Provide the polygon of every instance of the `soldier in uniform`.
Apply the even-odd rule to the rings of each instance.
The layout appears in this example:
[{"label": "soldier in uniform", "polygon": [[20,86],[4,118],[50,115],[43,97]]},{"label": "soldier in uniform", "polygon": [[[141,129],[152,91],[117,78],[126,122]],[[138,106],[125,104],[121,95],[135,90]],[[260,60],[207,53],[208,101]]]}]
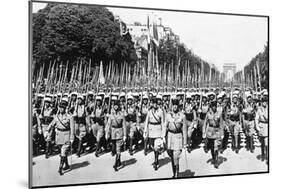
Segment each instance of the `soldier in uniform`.
[{"label": "soldier in uniform", "polygon": [[98,95],[97,95],[95,100],[96,100],[95,104],[91,107],[93,109],[91,115],[90,115],[93,134],[95,136],[97,144],[96,149],[95,156],[98,157],[100,152],[101,142],[102,137],[104,136],[105,130],[105,123],[104,114],[102,106],[102,97]]},{"label": "soldier in uniform", "polygon": [[56,133],[56,145],[60,146],[60,162],[59,169],[58,171],[60,175],[63,175],[63,170],[66,170],[70,168],[69,166],[67,157],[69,149],[71,149],[71,143],[73,142],[74,138],[74,125],[73,118],[71,115],[67,114],[66,110],[68,103],[67,99],[62,99],[59,105],[59,110],[57,115],[55,115],[53,120],[50,124],[48,128],[48,130],[50,130],[55,127]]},{"label": "soldier in uniform", "polygon": [[34,155],[38,155],[39,147],[40,136],[42,133],[42,128],[40,126],[40,121],[39,116],[38,107],[33,107],[32,122],[32,131],[33,147],[33,153]]},{"label": "soldier in uniform", "polygon": [[246,146],[248,150],[250,150],[251,153],[253,153],[254,149],[253,140],[253,136],[255,132],[255,109],[252,102],[252,97],[250,94],[247,96],[247,100],[245,108],[243,110],[242,119],[245,131],[246,137]]},{"label": "soldier in uniform", "polygon": [[235,150],[236,153],[238,153],[239,149],[239,136],[241,129],[242,131],[241,124],[241,117],[239,109],[239,105],[237,99],[237,95],[233,95],[232,99],[232,103],[229,110],[228,114],[229,114],[228,124],[230,131],[230,132],[232,136],[232,149]]},{"label": "soldier in uniform", "polygon": [[75,134],[79,141],[78,145],[77,156],[78,157],[80,157],[80,155],[83,150],[82,148],[83,148],[84,137],[86,136],[86,117],[85,106],[83,102],[83,97],[82,95],[78,95],[77,100],[78,98],[77,104],[73,113],[75,130]]},{"label": "soldier in uniform", "polygon": [[114,144],[114,145],[116,148],[116,157],[115,162],[113,167],[115,171],[118,171],[118,167],[122,166],[121,165],[121,148],[126,140],[126,133],[127,129],[126,129],[124,113],[121,110],[120,105],[120,101],[118,100],[116,100],[112,103],[114,103],[113,109],[111,113],[108,118],[107,127],[108,128],[109,128],[111,139]]},{"label": "soldier in uniform", "polygon": [[137,121],[137,125],[139,132],[143,137],[144,151],[144,155],[147,155],[147,142],[148,142],[147,138],[144,138],[144,125],[149,108],[148,101],[148,97],[149,96],[145,95],[142,98],[142,104],[140,106],[140,111],[138,113]]},{"label": "soldier in uniform", "polygon": [[186,99],[184,113],[186,118],[187,134],[187,150],[190,154],[191,150],[191,137],[194,130],[194,128],[196,125],[196,121],[197,119],[196,114],[196,110],[191,101],[191,96],[188,92],[186,95]]},{"label": "soldier in uniform", "polygon": [[256,124],[256,128],[258,132],[261,144],[261,159],[263,162],[266,158],[266,162],[268,165],[268,101],[267,92],[262,98],[262,102],[261,106],[258,110],[256,114],[255,120]]},{"label": "soldier in uniform", "polygon": [[171,159],[172,168],[173,172],[173,178],[178,178],[179,176],[179,160],[183,147],[186,147],[187,130],[186,123],[186,119],[184,113],[181,111],[179,111],[179,100],[175,98],[176,99],[172,99],[172,111],[167,114],[165,119],[164,128],[167,132],[167,152]]},{"label": "soldier in uniform", "polygon": [[155,170],[157,170],[159,165],[159,161],[158,159],[161,149],[162,148],[165,141],[164,135],[165,137],[164,121],[164,117],[162,109],[158,108],[157,103],[157,99],[154,97],[152,97],[152,106],[150,110],[149,110],[145,121],[144,134],[144,138],[148,137],[149,143],[153,146],[154,154],[154,161],[153,166]]},{"label": "soldier in uniform", "polygon": [[[202,140],[201,136],[202,138],[202,133],[203,129],[204,121],[208,111],[209,111],[209,105],[208,101],[207,96],[206,94],[202,94],[202,99],[201,108],[200,106],[197,112],[198,112],[198,122],[197,133],[196,131],[197,135],[197,136],[199,140],[199,144],[200,144]],[[207,145],[208,140],[204,140],[204,150],[207,154],[208,150],[208,147],[207,149],[208,143]]]},{"label": "soldier in uniform", "polygon": [[203,131],[203,138],[207,138],[208,142],[208,146],[210,147],[212,158],[212,162],[214,163],[214,167],[217,168],[218,168],[219,164],[218,163],[218,153],[219,147],[221,143],[221,139],[223,138],[223,131],[222,116],[221,112],[218,112],[217,109],[217,105],[216,101],[212,101],[210,105],[210,109],[207,114],[204,122]]},{"label": "soldier in uniform", "polygon": [[133,101],[133,96],[132,96],[129,94],[127,98],[127,103],[128,103],[126,108],[127,110],[125,116],[126,126],[128,131],[129,137],[129,154],[132,155],[133,155],[133,144],[134,138],[136,134],[137,130],[136,126],[137,118],[137,114],[136,107]]},{"label": "soldier in uniform", "polygon": [[42,112],[40,116],[41,120],[41,123],[42,131],[45,141],[46,146],[45,151],[45,158],[47,159],[52,153],[52,141],[53,137],[52,137],[54,133],[54,130],[48,130],[49,124],[52,122],[53,118],[53,110],[51,106],[51,98],[49,97],[45,97],[44,99],[44,103]]}]

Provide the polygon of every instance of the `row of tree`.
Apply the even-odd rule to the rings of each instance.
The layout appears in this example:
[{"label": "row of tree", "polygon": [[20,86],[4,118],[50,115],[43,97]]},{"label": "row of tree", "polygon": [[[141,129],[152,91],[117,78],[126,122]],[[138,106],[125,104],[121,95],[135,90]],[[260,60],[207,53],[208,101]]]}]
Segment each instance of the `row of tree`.
[{"label": "row of tree", "polygon": [[237,72],[234,76],[234,81],[241,83],[244,83],[244,85],[251,87],[257,91],[259,91],[263,89],[268,89],[269,85],[269,58],[268,43],[264,46],[264,50],[251,59],[251,60],[241,71]]}]

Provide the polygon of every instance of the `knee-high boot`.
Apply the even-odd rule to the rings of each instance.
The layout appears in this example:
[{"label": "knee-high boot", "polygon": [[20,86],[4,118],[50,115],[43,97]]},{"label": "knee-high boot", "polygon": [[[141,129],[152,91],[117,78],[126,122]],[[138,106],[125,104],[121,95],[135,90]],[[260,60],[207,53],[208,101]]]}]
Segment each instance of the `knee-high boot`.
[{"label": "knee-high boot", "polygon": [[254,151],[253,140],[253,136],[249,136],[249,148],[251,153],[255,152]]},{"label": "knee-high boot", "polygon": [[147,153],[147,143],[148,139],[144,139],[144,154],[146,157]]},{"label": "knee-high boot", "polygon": [[191,137],[188,137],[187,146],[187,150],[190,154],[191,150]]},{"label": "knee-high boot", "polygon": [[63,170],[68,170],[70,167],[68,163],[68,159],[67,156],[62,157],[64,158],[65,167],[64,165]]},{"label": "knee-high boot", "polygon": [[62,171],[64,163],[64,157],[62,156],[60,156],[60,163],[58,173],[61,175],[63,175]]},{"label": "knee-high boot", "polygon": [[113,167],[115,171],[118,171],[117,167],[118,169],[118,154],[116,154],[115,159],[115,163]]},{"label": "knee-high boot", "polygon": [[98,141],[97,144],[95,155],[97,158],[99,156],[100,146],[100,141]]},{"label": "knee-high boot", "polygon": [[133,153],[133,148],[132,150],[133,144],[133,137],[130,137],[129,146],[129,153],[132,157]]},{"label": "knee-high boot", "polygon": [[49,155],[50,149],[50,145],[51,145],[50,141],[47,141],[46,144],[45,154],[45,158],[48,159],[48,158],[50,154]]},{"label": "knee-high boot", "polygon": [[178,164],[176,165],[175,166],[175,171],[176,169],[175,174],[175,178],[178,178],[179,176],[179,164]]},{"label": "knee-high boot", "polygon": [[219,165],[218,162],[218,152],[216,149],[214,153],[215,156],[214,167],[217,169]]},{"label": "knee-high boot", "polygon": [[79,141],[77,153],[77,157],[80,157],[81,152],[82,148],[82,139],[79,139]]},{"label": "knee-high boot", "polygon": [[112,143],[111,148],[111,154],[113,157],[116,153],[116,147],[115,142],[112,141],[111,145]]},{"label": "knee-high boot", "polygon": [[158,160],[159,152],[158,151],[154,151],[155,156],[155,160],[153,166],[156,171],[158,168],[159,163]]},{"label": "knee-high boot", "polygon": [[213,165],[215,162],[215,154],[214,149],[211,149],[212,161]]}]

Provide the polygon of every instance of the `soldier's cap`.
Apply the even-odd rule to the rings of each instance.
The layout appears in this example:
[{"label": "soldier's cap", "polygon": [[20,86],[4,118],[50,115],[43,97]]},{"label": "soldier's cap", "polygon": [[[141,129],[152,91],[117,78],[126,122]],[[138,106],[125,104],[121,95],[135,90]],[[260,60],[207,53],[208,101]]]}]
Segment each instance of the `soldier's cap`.
[{"label": "soldier's cap", "polygon": [[88,95],[94,95],[94,92],[92,91],[88,91]]},{"label": "soldier's cap", "polygon": [[111,99],[112,101],[116,101],[117,100],[117,96],[112,96]]},{"label": "soldier's cap", "polygon": [[133,100],[133,96],[130,94],[127,95],[127,100]]},{"label": "soldier's cap", "polygon": [[40,94],[42,93],[38,94],[39,99],[40,98],[44,98],[44,94]]},{"label": "soldier's cap", "polygon": [[85,97],[87,96],[87,93],[83,93],[82,96]]},{"label": "soldier's cap", "polygon": [[66,97],[70,96],[69,95],[69,93],[65,93],[64,92],[63,97],[67,96]]},{"label": "soldier's cap", "polygon": [[188,99],[191,99],[192,98],[190,93],[186,93],[186,97],[184,98]]},{"label": "soldier's cap", "polygon": [[48,93],[44,96],[47,97],[53,98],[52,97],[54,96],[50,93]]},{"label": "soldier's cap", "polygon": [[44,100],[44,102],[49,102],[50,103],[51,102],[51,98],[49,97],[45,97]]},{"label": "soldier's cap", "polygon": [[96,100],[102,100],[102,97],[98,95],[97,97],[96,95]]},{"label": "soldier's cap", "polygon": [[69,95],[74,96],[78,96],[78,93],[75,91],[74,91]]},{"label": "soldier's cap", "polygon": [[176,95],[179,96],[184,96],[184,93],[182,92],[177,92]]},{"label": "soldier's cap", "polygon": [[208,95],[206,96],[216,96],[214,92],[210,92],[206,94]]},{"label": "soldier's cap", "polygon": [[235,94],[233,94],[232,99],[237,98],[239,97]]},{"label": "soldier's cap", "polygon": [[122,93],[118,96],[120,97],[118,98],[125,97],[126,94],[124,92],[120,92]]},{"label": "soldier's cap", "polygon": [[59,92],[57,95],[58,96],[62,96],[62,93]]},{"label": "soldier's cap", "polygon": [[106,99],[109,99],[110,95],[109,97],[109,94],[107,94],[103,97]]},{"label": "soldier's cap", "polygon": [[170,96],[170,94],[166,92],[164,92],[163,95],[163,97],[165,97],[168,96],[166,97]]},{"label": "soldier's cap", "polygon": [[157,100],[161,100],[162,99],[162,95],[158,94],[156,97]]},{"label": "soldier's cap", "polygon": [[80,93],[77,97],[77,99],[79,99],[83,100],[83,97]]},{"label": "soldier's cap", "polygon": [[268,96],[268,91],[269,90],[265,89],[262,91],[262,95],[267,96]]},{"label": "soldier's cap", "polygon": [[223,94],[221,93],[219,93],[217,97],[217,99],[219,99],[223,98]]},{"label": "soldier's cap", "polygon": [[141,98],[146,99],[148,99],[148,97],[149,96],[145,95]]}]

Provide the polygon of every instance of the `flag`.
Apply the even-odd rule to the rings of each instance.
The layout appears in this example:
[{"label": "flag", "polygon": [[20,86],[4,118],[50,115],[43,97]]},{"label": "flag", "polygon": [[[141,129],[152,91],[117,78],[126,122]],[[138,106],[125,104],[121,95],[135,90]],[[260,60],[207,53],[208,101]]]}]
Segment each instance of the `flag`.
[{"label": "flag", "polygon": [[101,60],[100,64],[99,73],[99,77],[98,82],[101,84],[105,84],[105,80],[103,72],[103,64]]}]

